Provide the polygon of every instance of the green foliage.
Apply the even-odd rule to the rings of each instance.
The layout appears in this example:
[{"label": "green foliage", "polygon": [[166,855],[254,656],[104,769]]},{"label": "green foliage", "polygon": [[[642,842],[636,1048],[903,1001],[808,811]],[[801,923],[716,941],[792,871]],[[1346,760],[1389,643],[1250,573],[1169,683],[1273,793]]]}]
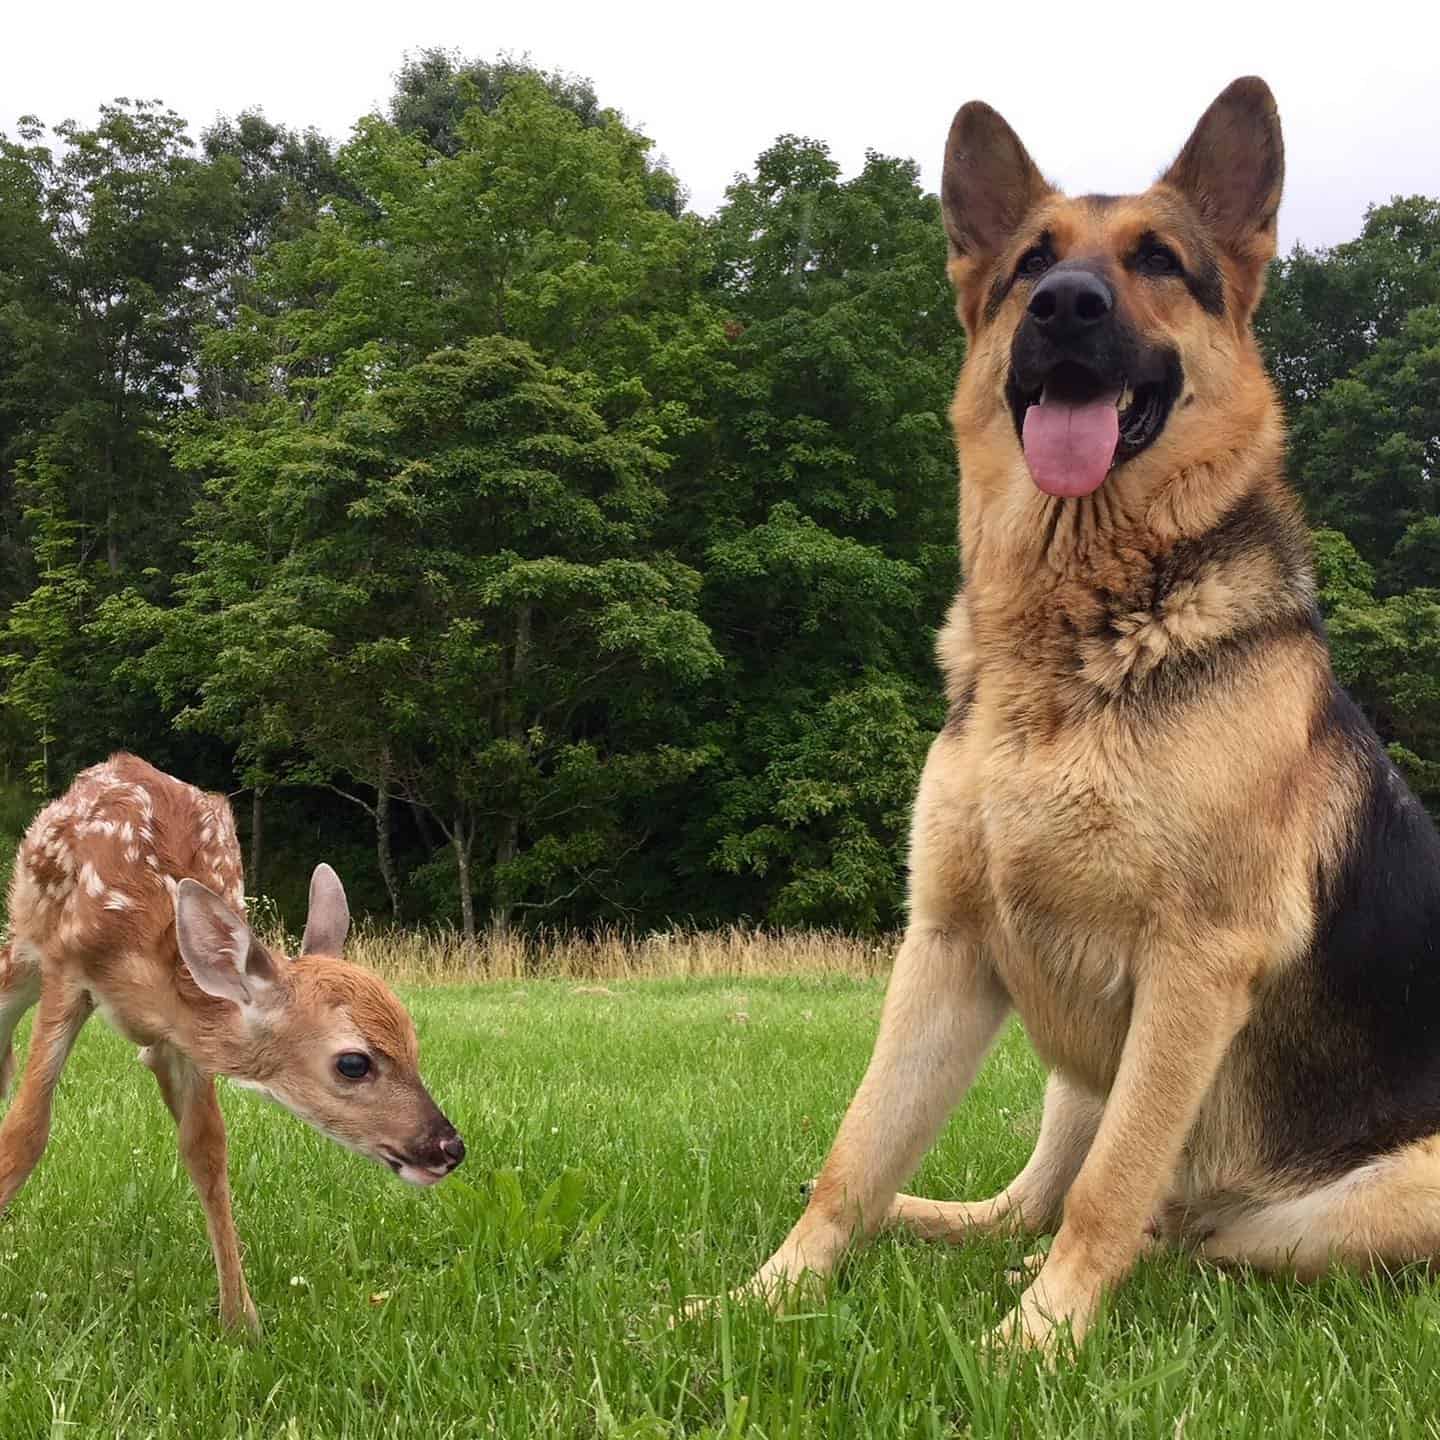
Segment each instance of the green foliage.
[{"label": "green foliage", "polygon": [[944,271],[944,245],[936,201],[919,190],[915,166],[872,154],[857,177],[845,182],[823,144],[785,136],[759,159],[754,177],[737,180],[712,227],[716,288],[733,310],[729,359],[716,400],[717,432],[705,483],[671,512],[708,542],[699,563],[706,577],[702,611],[727,659],[726,692],[708,731],[720,751],[691,828],[706,867],[734,874],[742,883],[724,896],[727,905],[777,921],[885,926],[899,915],[908,806],[918,762],[941,717],[930,651],[934,626],[956,581],[954,465],[944,418],[963,348]]},{"label": "green foliage", "polygon": [[255,399],[188,422],[176,453],[185,469],[210,477],[192,523],[195,566],[175,580],[179,605],[156,605],[133,593],[106,609],[104,635],[117,645],[148,647],[129,673],[153,685],[186,723],[231,742],[252,780],[341,781],[384,800],[400,798],[430,815],[455,853],[461,921],[473,933],[472,890],[486,894],[496,922],[570,899],[573,915],[612,903],[615,862],[644,848],[653,832],[643,813],[705,760],[704,749],[684,742],[683,696],[719,665],[697,608],[699,574],[651,543],[673,440],[693,430],[691,369],[721,335],[704,301],[677,281],[695,266],[700,231],[646,204],[645,144],[610,115],[587,127],[538,83],[521,78],[492,111],[478,106],[462,116],[455,153],[441,156],[379,119],[364,122],[337,162],[353,193],[261,267],[237,328],[212,334],[206,356],[224,373],[248,372]]},{"label": "green foliage", "polygon": [[500,1168],[481,1180],[458,1177],[438,1192],[438,1201],[450,1220],[453,1229],[445,1248],[464,1257],[461,1264],[474,1273],[509,1264],[532,1268],[552,1265],[569,1249],[589,1242],[605,1219],[605,1205],[587,1209],[587,1191],[592,1188],[584,1171],[568,1167],[545,1187],[533,1204],[527,1200],[521,1176],[512,1168]]},{"label": "green foliage", "polygon": [[7,679],[0,701],[27,725],[33,738],[29,768],[40,793],[50,789],[49,756],[59,736],[84,726],[83,689],[70,678],[83,667],[80,634],[93,598],[93,585],[77,556],[76,533],[80,527],[65,514],[62,470],[43,453],[21,473],[21,490],[28,502],[24,515],[32,528],[36,580],[28,596],[12,605],[4,619],[0,671]]},{"label": "green foliage", "polygon": [[0,780],[0,877],[4,878],[0,886],[0,934],[4,934],[8,900],[8,881],[16,850],[36,808],[29,787],[17,780]]},{"label": "green foliage", "polygon": [[1345,536],[1330,530],[1316,534],[1317,570],[1336,675],[1390,741],[1390,752],[1422,799],[1440,809],[1440,588],[1421,588],[1377,599],[1374,571]]},{"label": "green foliage", "polygon": [[1440,577],[1435,567],[1437,522],[1440,518],[1440,304],[1412,309],[1395,334],[1378,342],[1369,356],[1294,417],[1291,450],[1317,522],[1341,528],[1392,583],[1420,583]]},{"label": "green foliage", "polygon": [[760,775],[730,782],[725,791],[724,834],[714,857],[723,869],[779,877],[769,916],[778,924],[823,924],[867,932],[892,928],[900,921],[899,900],[904,888],[901,844],[924,755],[933,734],[915,716],[934,704],[932,697],[912,695],[890,675],[868,673],[855,684],[826,698],[818,710],[771,736],[772,759]]},{"label": "green foliage", "polygon": [[1337,675],[1374,722],[1417,791],[1433,810],[1440,811],[1440,544],[1440,201],[1410,196],[1370,210],[1360,237],[1325,252],[1296,251],[1276,266],[1257,322],[1263,346],[1290,413],[1290,472],[1315,523],[1321,593]]},{"label": "green foliage", "polygon": [[[572,113],[585,127],[598,127],[620,121],[618,113],[601,105],[589,80],[559,72],[539,72],[525,61],[503,56],[492,61],[431,46],[407,58],[397,75],[388,117],[402,133],[418,135],[430,149],[451,157],[465,147],[465,118],[472,109],[492,114],[515,89],[541,85],[555,105]],[[651,207],[679,216],[685,198],[678,182],[663,163],[647,158],[646,197]]]},{"label": "green foliage", "polygon": [[1359,237],[1328,250],[1308,251],[1300,246],[1273,265],[1266,294],[1257,313],[1256,328],[1270,368],[1292,418],[1404,328],[1411,310],[1440,303],[1440,199],[1413,195],[1370,208]]}]

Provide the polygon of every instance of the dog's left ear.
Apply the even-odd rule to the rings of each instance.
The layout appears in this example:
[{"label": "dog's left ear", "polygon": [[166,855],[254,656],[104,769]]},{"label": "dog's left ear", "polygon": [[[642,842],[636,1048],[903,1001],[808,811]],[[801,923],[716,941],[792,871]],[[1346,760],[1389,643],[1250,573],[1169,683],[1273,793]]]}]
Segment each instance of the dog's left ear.
[{"label": "dog's left ear", "polygon": [[1281,127],[1273,95],[1263,79],[1251,76],[1234,80],[1212,103],[1161,182],[1181,192],[1200,214],[1226,252],[1238,263],[1245,292],[1240,298],[1247,315],[1258,300],[1265,267],[1276,249],[1276,221],[1283,186],[1284,156]]}]

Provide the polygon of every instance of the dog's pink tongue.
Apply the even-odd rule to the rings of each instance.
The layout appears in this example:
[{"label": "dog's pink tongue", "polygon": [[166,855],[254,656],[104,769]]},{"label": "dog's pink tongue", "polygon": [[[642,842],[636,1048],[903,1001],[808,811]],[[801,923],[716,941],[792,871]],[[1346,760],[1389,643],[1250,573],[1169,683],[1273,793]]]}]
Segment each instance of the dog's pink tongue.
[{"label": "dog's pink tongue", "polygon": [[1099,488],[1109,471],[1118,442],[1118,415],[1114,394],[1085,404],[1068,404],[1042,396],[1040,403],[1028,407],[1023,424],[1023,449],[1035,485],[1050,495],[1070,497],[1088,494]]}]

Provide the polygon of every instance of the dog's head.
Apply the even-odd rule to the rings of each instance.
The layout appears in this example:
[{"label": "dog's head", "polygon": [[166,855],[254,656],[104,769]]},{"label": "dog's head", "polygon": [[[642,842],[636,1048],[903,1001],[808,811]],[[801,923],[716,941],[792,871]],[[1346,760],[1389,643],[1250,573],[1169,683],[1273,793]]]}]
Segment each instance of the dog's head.
[{"label": "dog's head", "polygon": [[988,487],[1032,484],[1051,496],[1080,497],[1122,479],[1127,492],[1152,489],[1176,473],[1240,443],[1274,405],[1250,327],[1274,244],[1283,173],[1283,142],[1273,97],[1262,80],[1246,77],[1231,84],[1207,110],[1172,166],[1149,190],[1137,196],[1068,198],[1046,182],[1006,120],[982,102],[967,103],[956,115],[947,143],[942,192],[951,277],[971,346],[953,412],[966,482]]}]

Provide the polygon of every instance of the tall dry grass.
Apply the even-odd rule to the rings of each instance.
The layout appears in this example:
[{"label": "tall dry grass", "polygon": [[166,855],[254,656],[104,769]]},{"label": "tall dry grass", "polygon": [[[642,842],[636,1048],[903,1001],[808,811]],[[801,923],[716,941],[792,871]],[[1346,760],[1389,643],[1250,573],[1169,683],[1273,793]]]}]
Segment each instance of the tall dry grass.
[{"label": "tall dry grass", "polygon": [[597,979],[772,976],[830,974],[869,978],[887,973],[894,953],[894,939],[863,940],[834,932],[814,931],[775,932],[734,927],[715,931],[679,929],[640,936],[617,931],[595,935],[555,934],[483,936],[470,946],[458,931],[443,929],[398,932],[360,924],[346,948],[347,957],[399,983],[434,983],[544,978]]}]

